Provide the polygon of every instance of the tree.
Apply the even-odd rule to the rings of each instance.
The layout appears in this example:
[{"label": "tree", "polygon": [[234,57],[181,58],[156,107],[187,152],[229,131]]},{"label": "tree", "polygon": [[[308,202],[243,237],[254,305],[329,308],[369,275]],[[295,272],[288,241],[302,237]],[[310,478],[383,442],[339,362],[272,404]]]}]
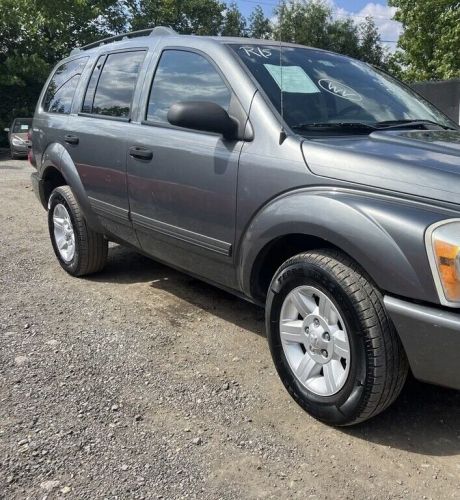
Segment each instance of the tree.
[{"label": "tree", "polygon": [[292,42],[329,50],[355,57],[379,66],[387,66],[387,53],[381,43],[379,34],[374,22],[369,18],[362,23],[358,24],[351,19],[334,19],[331,7],[323,0],[285,0],[275,10],[278,20],[275,30],[275,37],[285,42]]},{"label": "tree", "polygon": [[179,33],[184,34],[211,35],[216,35],[220,33],[223,21],[223,13],[225,9],[225,4],[218,0],[127,0],[128,11],[130,12],[131,20],[131,29],[136,30],[162,25],[169,26]]},{"label": "tree", "polygon": [[439,79],[460,78],[460,2],[456,0],[425,0],[417,2],[410,0],[389,0],[389,5],[397,8],[395,19],[402,23],[404,31],[399,40],[398,44],[399,50],[392,62],[397,64],[404,78],[409,81]]},{"label": "tree", "polygon": [[258,39],[271,39],[273,35],[273,28],[270,20],[266,17],[262,8],[260,5],[257,5],[251,14],[249,18],[249,29],[248,36]]},{"label": "tree", "polygon": [[235,2],[232,2],[227,8],[225,12],[225,16],[222,30],[221,34],[224,36],[230,36],[241,37],[246,35],[246,21]]},{"label": "tree", "polygon": [[382,44],[380,35],[377,27],[374,21],[371,17],[366,17],[365,21],[360,24],[358,29],[360,41],[360,57],[367,62],[374,65],[387,68],[389,57],[388,51]]},{"label": "tree", "polygon": [[5,127],[17,115],[32,116],[41,89],[53,65],[58,61],[69,54],[74,47],[91,42],[115,32],[124,31],[126,23],[122,0],[0,0],[0,128]]},{"label": "tree", "polygon": [[332,14],[331,9],[321,2],[311,1],[283,0],[279,6],[274,10],[278,20],[275,32],[275,38],[287,42],[298,43],[304,45],[308,45],[320,48],[326,48],[328,44],[328,40],[327,27],[330,22]]}]

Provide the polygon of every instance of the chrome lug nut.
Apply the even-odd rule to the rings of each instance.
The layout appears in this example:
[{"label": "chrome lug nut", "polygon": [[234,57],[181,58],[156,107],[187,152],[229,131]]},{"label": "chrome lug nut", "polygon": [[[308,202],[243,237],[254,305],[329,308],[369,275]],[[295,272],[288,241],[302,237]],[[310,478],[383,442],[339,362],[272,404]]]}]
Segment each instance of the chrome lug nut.
[{"label": "chrome lug nut", "polygon": [[327,358],[328,356],[328,352],[329,351],[325,350],[320,351],[322,352],[323,357]]},{"label": "chrome lug nut", "polygon": [[323,336],[323,337],[325,341],[329,342],[331,338],[330,339],[330,334],[327,332],[325,332]]},{"label": "chrome lug nut", "polygon": [[320,325],[320,323],[318,319],[315,319],[314,321],[314,325],[315,327],[319,327]]}]

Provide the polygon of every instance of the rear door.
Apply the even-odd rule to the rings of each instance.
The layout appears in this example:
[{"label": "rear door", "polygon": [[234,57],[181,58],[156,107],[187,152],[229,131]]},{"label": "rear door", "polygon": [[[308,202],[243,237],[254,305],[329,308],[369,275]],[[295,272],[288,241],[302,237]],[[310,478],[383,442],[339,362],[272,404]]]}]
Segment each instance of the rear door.
[{"label": "rear door", "polygon": [[68,122],[64,139],[66,148],[76,167],[90,200],[91,206],[99,216],[106,230],[124,240],[134,244],[137,242],[129,217],[126,170],[126,138],[130,124],[132,108],[139,76],[147,51],[141,47],[127,50],[112,51],[99,56],[95,62],[83,98],[81,106],[71,116]]},{"label": "rear door", "polygon": [[235,230],[236,192],[239,155],[242,147],[242,141],[227,141],[221,135],[178,128],[170,125],[167,119],[167,112],[174,102],[189,100],[215,102],[228,111],[235,97],[225,78],[212,60],[203,53],[187,48],[173,48],[163,47],[153,80],[148,82],[148,91],[141,107],[142,121],[135,125],[135,137],[128,145],[128,175],[131,216],[143,249],[158,258],[228,286],[233,285],[232,254]]}]

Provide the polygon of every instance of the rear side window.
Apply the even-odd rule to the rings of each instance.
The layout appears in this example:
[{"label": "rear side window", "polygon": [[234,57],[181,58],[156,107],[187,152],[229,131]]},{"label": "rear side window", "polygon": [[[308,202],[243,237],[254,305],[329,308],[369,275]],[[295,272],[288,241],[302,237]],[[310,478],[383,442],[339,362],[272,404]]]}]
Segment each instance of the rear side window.
[{"label": "rear side window", "polygon": [[84,100],[82,111],[86,113],[122,118],[128,118],[130,114],[133,97],[139,72],[145,56],[145,51],[136,51],[111,54],[106,57],[102,56],[97,62],[90,79]]},{"label": "rear side window", "polygon": [[154,122],[167,122],[167,114],[170,107],[175,103],[181,101],[209,101],[218,104],[227,110],[230,104],[231,92],[217,70],[205,57],[193,52],[177,50],[165,50],[162,55],[152,84],[147,112],[147,120]]},{"label": "rear side window", "polygon": [[91,113],[93,109],[94,96],[96,88],[106,56],[99,57],[90,79],[85,96],[84,102],[83,103],[82,112],[87,113]]},{"label": "rear side window", "polygon": [[74,60],[70,61],[59,66],[55,72],[47,88],[43,101],[43,108],[45,112],[65,114],[70,114],[72,102],[82,72],[87,62],[88,56]]}]

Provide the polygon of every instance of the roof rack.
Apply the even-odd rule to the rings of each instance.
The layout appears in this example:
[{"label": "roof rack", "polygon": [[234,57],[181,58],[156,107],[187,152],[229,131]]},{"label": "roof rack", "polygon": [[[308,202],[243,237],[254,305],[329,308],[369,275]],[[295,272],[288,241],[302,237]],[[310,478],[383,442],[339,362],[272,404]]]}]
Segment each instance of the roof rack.
[{"label": "roof rack", "polygon": [[131,38],[139,37],[144,36],[167,36],[178,35],[172,28],[163,26],[157,26],[157,27],[135,31],[127,33],[117,35],[100,40],[96,42],[91,43],[81,47],[76,48],[71,51],[71,55],[79,52],[85,50],[87,50],[117,41],[127,40]]}]

